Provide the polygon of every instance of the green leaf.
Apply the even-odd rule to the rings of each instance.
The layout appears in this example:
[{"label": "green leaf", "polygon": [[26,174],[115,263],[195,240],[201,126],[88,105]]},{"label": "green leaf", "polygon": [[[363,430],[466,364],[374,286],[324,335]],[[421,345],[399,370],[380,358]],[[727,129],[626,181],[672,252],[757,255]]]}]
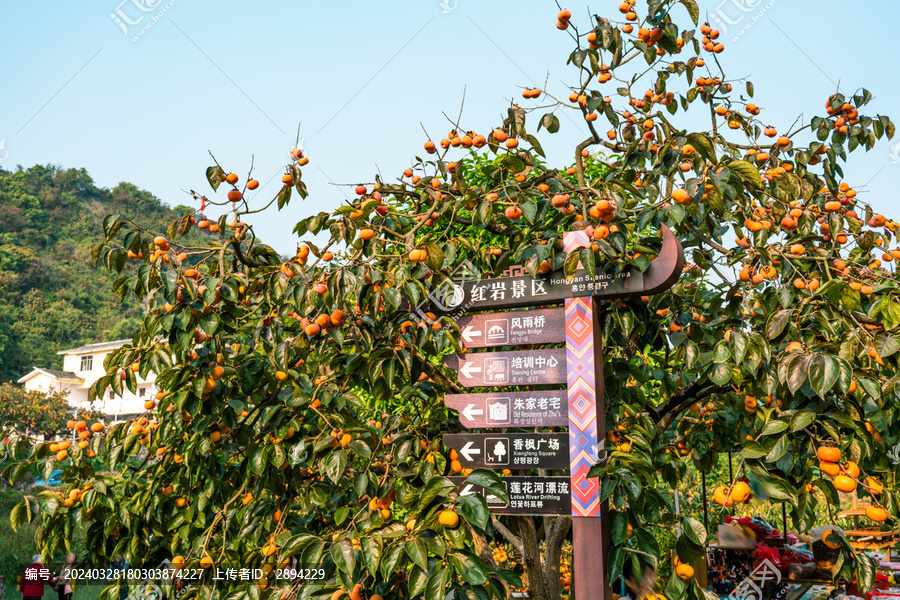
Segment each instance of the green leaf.
[{"label": "green leaf", "polygon": [[765,460],[768,462],[776,462],[784,455],[787,449],[788,436],[780,436],[775,442],[772,447],[766,455]]},{"label": "green leaf", "polygon": [[353,574],[356,564],[356,556],[352,545],[349,540],[341,540],[331,545],[330,552],[332,558],[337,568],[349,575]]},{"label": "green leaf", "polygon": [[429,572],[425,587],[423,600],[444,600],[445,596],[445,572],[449,572],[450,568],[442,569],[441,563],[436,563]]},{"label": "green leaf", "polygon": [[807,379],[807,371],[811,356],[807,355],[802,355],[796,359],[791,361],[788,368],[787,381],[788,388],[792,394],[797,392],[803,385]]},{"label": "green leaf", "polygon": [[257,475],[261,475],[265,469],[266,463],[264,448],[258,448],[250,457],[249,462],[251,471]]},{"label": "green leaf", "polygon": [[407,572],[409,594],[414,598],[424,591],[427,581],[426,574],[419,566],[414,566]]},{"label": "green leaf", "polygon": [[857,563],[857,579],[860,592],[866,594],[874,585],[876,578],[876,569],[878,565],[873,557],[861,552],[856,552],[855,556]]},{"label": "green leaf", "polygon": [[900,339],[893,337],[886,337],[879,339],[875,346],[878,353],[881,358],[886,358],[896,353],[900,347]]},{"label": "green leaf", "polygon": [[273,363],[277,370],[286,372],[289,368],[289,364],[290,342],[282,342],[275,347],[273,351]]},{"label": "green leaf", "polygon": [[444,497],[450,491],[457,487],[448,479],[441,477],[432,477],[425,486],[419,497],[418,504],[419,509],[423,510],[427,509],[434,499],[439,496]]},{"label": "green leaf", "polygon": [[442,248],[437,244],[429,242],[422,245],[426,251],[427,258],[426,259],[426,263],[433,272],[438,272],[443,268],[444,258],[444,254]]},{"label": "green leaf", "polygon": [[762,184],[761,176],[757,167],[746,161],[740,160],[731,160],[727,165],[730,170],[738,174],[743,181],[751,183],[754,187],[760,187]]},{"label": "green leaf", "polygon": [[796,501],[796,495],[794,491],[787,482],[782,479],[772,476],[768,478],[758,478],[765,494],[771,499],[776,500],[781,500]]},{"label": "green leaf", "polygon": [[725,385],[731,380],[732,372],[731,368],[728,364],[720,363],[715,365],[709,376],[710,380],[719,385]]},{"label": "green leaf", "polygon": [[779,337],[786,327],[793,313],[793,309],[784,309],[773,313],[768,322],[766,328],[766,335],[769,340]]},{"label": "green leaf", "polygon": [[768,421],[764,427],[761,433],[762,437],[763,436],[771,435],[783,432],[789,428],[789,424],[787,422],[779,420]]},{"label": "green leaf", "polygon": [[383,288],[382,293],[384,294],[385,298],[389,304],[395,308],[399,308],[402,298],[400,290],[393,288]]},{"label": "green leaf", "polygon": [[695,544],[702,546],[706,544],[707,538],[707,532],[703,524],[697,520],[690,517],[684,517],[682,520],[682,529],[686,537]]},{"label": "green leaf", "polygon": [[[701,156],[714,163],[718,162],[715,153],[713,143],[707,135],[699,133],[691,133],[686,136],[687,141],[697,149]],[[757,178],[759,174],[757,170]],[[732,165],[729,162],[729,167]]]},{"label": "green leaf", "polygon": [[549,133],[553,134],[559,131],[560,125],[559,119],[552,113],[548,113],[543,115],[539,122],[537,130],[540,131],[541,126],[545,127]]},{"label": "green leaf", "polygon": [[730,338],[730,344],[732,353],[735,363],[739,363],[743,361],[747,353],[749,343],[749,339],[745,335],[738,331],[732,331]]},{"label": "green leaf", "polygon": [[845,285],[841,292],[840,300],[845,309],[849,311],[853,311],[859,306],[861,298],[860,292],[852,289],[849,285]]},{"label": "green leaf", "polygon": [[475,469],[467,478],[467,482],[481,487],[490,492],[505,503],[508,504],[509,500],[506,488],[501,479],[496,473],[487,469]]},{"label": "green leaf", "polygon": [[206,168],[206,176],[209,183],[213,190],[216,191],[221,183],[225,174],[223,169],[217,165]]},{"label": "green leaf", "polygon": [[819,354],[815,354],[809,364],[809,379],[811,387],[816,394],[823,398],[838,380],[840,373],[840,367],[836,359],[830,356]]},{"label": "green leaf", "polygon": [[334,515],[335,525],[338,526],[345,521],[349,513],[349,508],[345,507],[341,507],[335,511]]},{"label": "green leaf", "polygon": [[458,551],[450,554],[449,558],[452,566],[462,576],[463,580],[472,585],[482,585],[487,582],[487,574],[479,560],[467,552],[462,551]]},{"label": "green leaf", "polygon": [[805,428],[815,421],[816,415],[812,412],[804,410],[799,410],[792,416],[790,426],[791,431],[795,432]]},{"label": "green leaf", "polygon": [[765,456],[767,453],[760,443],[753,441],[747,441],[741,451],[741,456],[746,459],[756,459]]},{"label": "green leaf", "polygon": [[404,549],[408,557],[423,570],[427,570],[427,550],[424,542],[419,538],[404,543]]},{"label": "green leaf", "polygon": [[491,518],[489,509],[485,498],[480,494],[470,494],[465,496],[460,496],[458,500],[461,514],[468,522],[478,526],[479,528],[484,529],[487,525]]},{"label": "green leaf", "polygon": [[592,278],[596,277],[595,256],[592,248],[589,246],[581,249],[579,253],[582,265],[585,270]]},{"label": "green leaf", "polygon": [[564,265],[564,273],[567,279],[571,279],[574,275],[578,267],[580,256],[580,252],[577,250],[573,250],[567,254]]},{"label": "green leaf", "polygon": [[534,223],[538,208],[537,201],[529,200],[524,202],[521,207],[523,215],[529,223]]},{"label": "green leaf", "polygon": [[699,8],[695,0],[678,0],[683,4],[687,10],[694,24],[697,25],[699,20]]},{"label": "green leaf", "polygon": [[10,521],[13,531],[17,531],[26,521],[30,522],[30,510],[29,501],[26,497],[23,502],[15,505],[10,514]]},{"label": "green leaf", "polygon": [[280,210],[289,203],[291,196],[292,190],[293,188],[289,186],[283,186],[279,191],[276,197],[277,199],[277,208]]},{"label": "green leaf", "polygon": [[374,536],[367,536],[361,539],[361,545],[363,550],[363,554],[367,570],[373,574],[377,573],[383,549],[383,542],[382,538]]},{"label": "green leaf", "polygon": [[336,484],[342,477],[347,465],[347,455],[344,449],[332,451],[325,460],[325,471],[327,476]]}]

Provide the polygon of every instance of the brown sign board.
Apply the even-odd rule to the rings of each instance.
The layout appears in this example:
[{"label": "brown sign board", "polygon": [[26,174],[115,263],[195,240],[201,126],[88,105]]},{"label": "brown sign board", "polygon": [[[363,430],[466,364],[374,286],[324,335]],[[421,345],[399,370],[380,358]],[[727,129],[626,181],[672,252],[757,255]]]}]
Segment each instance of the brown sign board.
[{"label": "brown sign board", "polygon": [[549,348],[536,350],[447,355],[443,363],[450,368],[457,370],[459,383],[465,387],[502,386],[548,384],[566,384],[566,348]]},{"label": "brown sign board", "polygon": [[533,344],[545,344],[565,342],[565,312],[563,307],[548,309],[505,312],[463,316],[456,320],[460,329],[464,347],[473,348]]},{"label": "brown sign board", "polygon": [[537,477],[517,476],[501,477],[501,481],[504,483],[510,503],[506,503],[481,487],[467,482],[465,477],[448,477],[458,488],[458,494],[462,496],[478,493],[485,497],[488,507],[493,514],[504,515],[571,515],[570,477]]},{"label": "brown sign board", "polygon": [[558,433],[498,433],[476,434],[445,434],[442,439],[445,445],[457,451],[460,463],[467,468],[511,469],[568,469],[570,465],[569,460],[568,432]]},{"label": "brown sign board", "polygon": [[459,422],[467,428],[508,428],[559,427],[568,426],[568,392],[564,390],[551,390],[549,391],[503,392],[475,394],[463,394],[445,395],[444,400],[445,405],[459,412]]},{"label": "brown sign board", "polygon": [[628,269],[616,275],[609,273],[596,273],[593,278],[584,270],[577,270],[571,279],[567,279],[563,271],[557,271],[535,278],[530,275],[484,279],[473,278],[454,285],[432,299],[432,311],[440,314],[523,307],[559,303],[568,298],[591,296],[602,298],[615,298],[642,293],[644,289],[644,275],[636,269]]}]

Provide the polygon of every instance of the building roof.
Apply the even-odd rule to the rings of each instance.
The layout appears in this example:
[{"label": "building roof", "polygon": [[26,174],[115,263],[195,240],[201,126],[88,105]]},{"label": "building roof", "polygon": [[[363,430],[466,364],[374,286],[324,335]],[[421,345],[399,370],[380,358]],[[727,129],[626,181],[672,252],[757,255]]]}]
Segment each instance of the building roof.
[{"label": "building roof", "polygon": [[92,344],[65,350],[57,352],[58,355],[75,354],[84,354],[109,350],[113,350],[132,342],[131,338],[119,340]]},{"label": "building roof", "polygon": [[19,379],[17,383],[23,383],[28,380],[31,379],[38,374],[42,374],[58,381],[73,381],[82,382],[85,380],[72,372],[34,367],[33,366],[33,371]]}]

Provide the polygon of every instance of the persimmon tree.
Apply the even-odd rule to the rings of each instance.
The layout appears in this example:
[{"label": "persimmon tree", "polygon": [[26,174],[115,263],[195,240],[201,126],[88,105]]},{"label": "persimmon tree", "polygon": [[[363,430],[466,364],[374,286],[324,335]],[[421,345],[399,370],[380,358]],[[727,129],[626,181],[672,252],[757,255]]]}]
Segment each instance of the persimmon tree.
[{"label": "persimmon tree", "polygon": [[[480,133],[457,121],[448,136],[429,139],[409,170],[357,185],[355,201],[297,222],[298,253],[286,259],[254,237],[252,215],[307,197],[302,150],[293,151],[279,193],[265,206],[250,205],[243,195],[259,183],[212,165],[206,175],[215,194],[194,194],[200,213],[186,215],[164,232],[150,232],[123,215],[110,215],[94,260],[121,273],[128,257],[145,263],[115,286],[120,293],[152,294],[152,307],[133,343],[111,354],[91,395],[135,386],[135,373],[157,372],[159,402],[135,423],[115,425],[92,439],[90,449],[121,476],[99,476],[76,447],[63,471],[66,488],[89,488],[68,508],[52,492],[38,496],[42,544],[49,553],[67,544],[71,522],[87,524],[89,547],[98,561],[122,552],[132,563],[175,557],[189,565],[276,566],[293,557],[304,567],[327,565],[338,583],[275,581],[273,572],[250,588],[251,597],[341,598],[395,598],[506,598],[521,576],[494,563],[488,543],[502,536],[527,568],[531,598],[561,598],[568,587],[560,574],[560,553],[571,525],[569,517],[492,517],[480,496],[459,497],[445,476],[460,470],[441,443],[441,434],[460,427],[441,404],[444,393],[461,391],[440,357],[461,351],[460,329],[450,317],[414,318],[414,309],[443,287],[462,264],[489,278],[516,264],[538,278],[551,271],[647,269],[659,248],[661,225],[672,228],[690,260],[677,286],[661,296],[601,304],[610,458],[592,469],[611,508],[609,578],[617,577],[626,562],[661,560],[657,531],[677,532],[678,558],[689,565],[702,554],[709,533],[697,520],[677,514],[669,492],[691,463],[705,472],[725,450],[741,455],[733,480],[714,494],[722,506],[746,500],[748,491],[740,478],[752,472],[772,501],[786,503],[794,528],[809,531],[818,505],[840,503],[840,493],[854,490],[894,522],[899,495],[887,450],[900,438],[896,401],[900,285],[894,274],[896,222],[874,212],[842,177],[848,155],[895,133],[888,117],[866,114],[869,91],[823,98],[822,116],[777,127],[767,122],[750,82],[729,78],[718,56],[725,49],[692,0],[651,2],[642,8],[626,0],[615,14],[587,17],[579,27],[564,9],[552,34],[572,37],[568,89],[526,89],[505,120]],[[562,110],[583,121],[589,135],[552,168],[536,135],[557,133]],[[842,551],[834,579],[872,585],[875,565],[837,532],[828,539]],[[669,598],[703,598],[704,592],[689,578],[671,577],[663,593]],[[562,233],[586,228],[594,246],[564,254]],[[178,242],[194,226],[217,230],[215,240],[203,248]],[[217,582],[194,590],[199,597],[247,593],[241,584]],[[25,462],[52,469],[47,446],[37,444]],[[501,494],[495,473],[475,471],[469,478]],[[681,125],[689,109],[709,119],[705,130]],[[207,205],[228,206],[231,212],[212,222],[202,215]]]},{"label": "persimmon tree", "polygon": [[8,383],[0,384],[0,423],[7,427],[13,427],[22,432],[29,431],[35,435],[51,436],[65,430],[66,421],[72,418],[71,409],[66,400],[65,395],[57,392],[44,392],[24,389]]}]

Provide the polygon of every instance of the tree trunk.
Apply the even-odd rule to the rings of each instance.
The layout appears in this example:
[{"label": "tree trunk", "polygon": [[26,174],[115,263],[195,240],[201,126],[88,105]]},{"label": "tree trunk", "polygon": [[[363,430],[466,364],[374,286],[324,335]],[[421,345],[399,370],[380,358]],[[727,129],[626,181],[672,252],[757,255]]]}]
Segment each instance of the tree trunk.
[{"label": "tree trunk", "polygon": [[571,517],[566,516],[562,517],[545,517],[544,522],[546,533],[546,545],[543,571],[547,598],[562,598],[562,585],[560,581],[560,562],[563,545],[571,528],[572,522]]},{"label": "tree trunk", "polygon": [[516,526],[518,536],[521,540],[524,552],[523,558],[527,569],[529,596],[534,600],[558,600],[559,596],[547,596],[546,591],[546,585],[537,532],[532,516],[516,518],[514,522]]}]

